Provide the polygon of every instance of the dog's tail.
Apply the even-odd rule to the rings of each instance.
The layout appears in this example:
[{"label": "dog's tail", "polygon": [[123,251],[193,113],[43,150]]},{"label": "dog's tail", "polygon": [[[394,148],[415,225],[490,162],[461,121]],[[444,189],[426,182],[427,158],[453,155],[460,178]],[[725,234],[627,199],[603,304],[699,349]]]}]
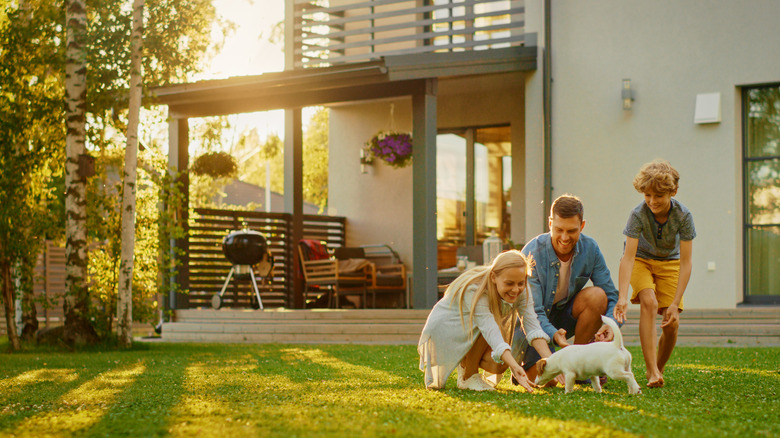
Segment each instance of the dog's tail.
[{"label": "dog's tail", "polygon": [[624,346],[622,336],[620,329],[616,322],[610,318],[603,315],[602,314],[601,318],[603,322],[609,326],[612,330],[614,336],[613,341],[621,350]]}]

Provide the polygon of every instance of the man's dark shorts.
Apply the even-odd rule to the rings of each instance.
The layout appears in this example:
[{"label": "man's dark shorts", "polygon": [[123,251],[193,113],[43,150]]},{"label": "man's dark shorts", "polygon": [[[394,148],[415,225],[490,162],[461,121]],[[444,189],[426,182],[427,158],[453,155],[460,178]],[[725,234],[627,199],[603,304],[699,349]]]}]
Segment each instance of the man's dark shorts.
[{"label": "man's dark shorts", "polygon": [[[554,305],[548,316],[549,322],[558,329],[562,328],[566,330],[567,339],[574,335],[577,321],[572,314],[574,299],[570,299],[562,309]],[[534,366],[541,357],[534,347],[529,345],[524,358],[523,368],[527,370]],[[552,341],[551,349],[554,353],[555,349],[555,345]],[[516,333],[515,336],[519,335],[525,337],[523,333]],[[518,326],[518,330],[523,331]]]}]

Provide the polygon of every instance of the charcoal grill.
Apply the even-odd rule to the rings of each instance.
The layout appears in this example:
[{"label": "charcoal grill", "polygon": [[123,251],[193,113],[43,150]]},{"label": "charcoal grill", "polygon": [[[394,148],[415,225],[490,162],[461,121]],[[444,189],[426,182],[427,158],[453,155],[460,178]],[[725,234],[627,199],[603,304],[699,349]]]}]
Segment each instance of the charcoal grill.
[{"label": "charcoal grill", "polygon": [[255,275],[255,270],[261,278],[267,277],[273,269],[273,257],[269,249],[267,240],[263,234],[253,230],[244,229],[239,231],[233,231],[223,238],[222,247],[223,253],[227,260],[232,263],[232,267],[220,292],[212,297],[212,308],[217,309],[222,307],[224,294],[232,278],[239,280],[251,279],[256,302],[252,301],[252,307],[263,310],[263,306],[259,292]]}]

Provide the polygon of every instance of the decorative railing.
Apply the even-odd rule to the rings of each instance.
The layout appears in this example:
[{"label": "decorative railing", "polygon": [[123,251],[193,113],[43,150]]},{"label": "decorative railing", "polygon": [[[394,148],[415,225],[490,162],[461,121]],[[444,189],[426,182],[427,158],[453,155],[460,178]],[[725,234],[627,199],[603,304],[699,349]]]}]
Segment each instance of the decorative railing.
[{"label": "decorative railing", "polygon": [[294,2],[294,49],[295,68],[328,66],[346,63],[376,60],[384,56],[474,50],[484,50],[524,45],[524,1],[518,0],[287,0]]}]

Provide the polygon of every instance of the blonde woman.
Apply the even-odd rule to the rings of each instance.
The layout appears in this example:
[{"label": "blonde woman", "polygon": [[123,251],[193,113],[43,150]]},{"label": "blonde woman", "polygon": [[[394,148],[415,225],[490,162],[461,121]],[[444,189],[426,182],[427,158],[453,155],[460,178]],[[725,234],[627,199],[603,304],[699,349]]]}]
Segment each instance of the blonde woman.
[{"label": "blonde woman", "polygon": [[[434,307],[429,315],[418,345],[420,368],[425,374],[425,386],[430,389],[442,389],[451,373],[457,368],[458,375],[457,388],[481,391],[493,391],[508,367],[513,376],[529,393],[535,386],[528,378],[523,368],[513,356],[510,347],[518,316],[522,317],[522,325],[529,343],[542,349],[549,343],[549,336],[542,330],[535,314],[533,301],[527,290],[527,279],[533,264],[519,251],[511,250],[499,254],[490,265],[476,267],[463,273],[447,289],[444,296]],[[478,372],[480,368],[485,371],[484,376]]]}]

